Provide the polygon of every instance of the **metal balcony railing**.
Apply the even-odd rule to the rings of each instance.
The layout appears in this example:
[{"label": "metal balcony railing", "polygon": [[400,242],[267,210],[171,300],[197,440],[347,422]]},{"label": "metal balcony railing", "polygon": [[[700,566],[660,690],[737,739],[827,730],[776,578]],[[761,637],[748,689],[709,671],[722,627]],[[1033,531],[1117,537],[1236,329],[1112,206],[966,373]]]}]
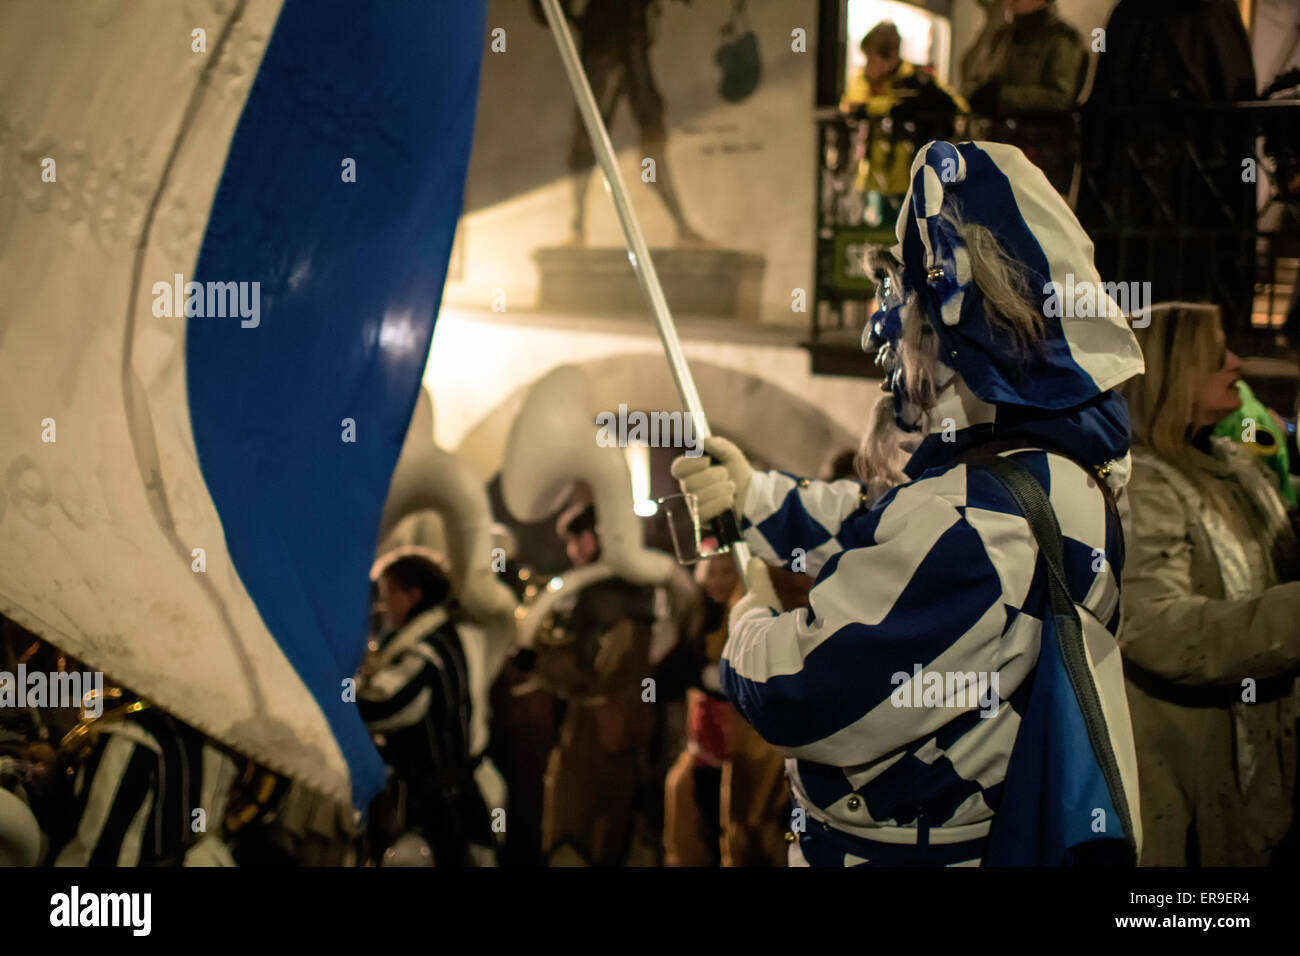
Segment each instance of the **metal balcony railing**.
[{"label": "metal balcony railing", "polygon": [[1095,244],[1098,269],[1106,281],[1151,282],[1152,301],[1171,299],[1214,302],[1222,307],[1228,340],[1239,354],[1274,356],[1286,354],[1300,342],[1287,343],[1283,328],[1300,340],[1300,313],[1294,305],[1300,254],[1300,101],[1274,101],[1219,107],[1019,114],[1004,116],[919,117],[907,123],[844,116],[832,110],[817,115],[817,190],[814,297],[809,342],[816,372],[868,375],[871,367],[857,351],[861,331],[872,310],[874,286],[865,269],[865,249],[872,244],[894,245],[893,231],[915,149],[946,129],[952,138],[1011,142],[1024,150],[1068,200]]}]

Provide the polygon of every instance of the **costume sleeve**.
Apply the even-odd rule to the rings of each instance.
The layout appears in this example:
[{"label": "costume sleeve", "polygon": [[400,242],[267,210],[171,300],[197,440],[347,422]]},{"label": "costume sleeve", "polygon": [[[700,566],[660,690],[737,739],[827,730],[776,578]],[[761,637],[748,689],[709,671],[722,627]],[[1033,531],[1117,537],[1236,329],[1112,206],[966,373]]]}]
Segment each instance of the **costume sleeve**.
[{"label": "costume sleeve", "polygon": [[141,864],[143,838],[155,799],[153,784],[156,774],[158,757],[150,748],[124,734],[108,734],[79,773],[76,785],[79,813],[75,834],[59,853],[55,866],[137,866]]},{"label": "costume sleeve", "polygon": [[1038,83],[1017,85],[1005,84],[1000,87],[997,107],[1003,111],[1066,110],[1074,105],[1079,89],[1087,54],[1078,36],[1063,33],[1053,37],[1051,50]]},{"label": "costume sleeve", "polygon": [[1183,685],[1234,683],[1246,677],[1269,678],[1300,664],[1300,581],[1269,588],[1257,597],[1237,600],[1213,599],[1192,590],[1192,545],[1188,530],[1194,519],[1172,485],[1150,468],[1135,471],[1128,493],[1133,528],[1124,575],[1123,595],[1125,619],[1119,642],[1126,658],[1146,671]]},{"label": "costume sleeve", "polygon": [[429,710],[433,684],[437,680],[436,657],[431,648],[422,642],[399,656],[387,666],[359,683],[356,700],[363,720],[370,732],[388,732],[413,725],[424,719]]},{"label": "costume sleeve", "polygon": [[[990,528],[975,528],[957,508],[965,500],[937,491],[927,479],[901,488],[882,504],[850,521],[854,547],[833,556],[809,597],[810,607],[780,614],[758,607],[733,620],[721,668],[722,686],[735,707],[763,738],[792,757],[845,766],[867,763],[941,728],[972,706],[897,706],[891,698],[896,692],[912,699],[915,668],[941,668],[944,672],[993,672],[1006,648],[999,640],[1008,620],[1001,580],[990,553],[1032,558],[1032,539],[1025,521],[1013,512],[1000,517]],[[1003,679],[998,690],[1004,699],[1016,690],[1017,680]]]},{"label": "costume sleeve", "polygon": [[745,539],[755,554],[769,564],[784,566],[793,571],[816,575],[829,558],[844,549],[836,536],[848,517],[865,506],[864,486],[851,479],[829,482],[801,479],[776,471],[753,473],[746,496],[743,525]]}]

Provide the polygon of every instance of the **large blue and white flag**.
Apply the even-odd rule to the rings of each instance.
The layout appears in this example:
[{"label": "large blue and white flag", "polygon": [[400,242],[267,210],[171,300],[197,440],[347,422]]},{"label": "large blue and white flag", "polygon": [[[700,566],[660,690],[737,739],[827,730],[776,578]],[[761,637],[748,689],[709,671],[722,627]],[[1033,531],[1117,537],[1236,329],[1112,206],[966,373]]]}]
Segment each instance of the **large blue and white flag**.
[{"label": "large blue and white flag", "polygon": [[420,386],[462,198],[484,38],[485,4],[473,0],[365,3],[342,0],[280,0],[95,4],[10,0],[0,14],[0,611],[221,742],[328,795],[363,808],[382,782],[382,767],[346,689],[364,651],[369,569],[384,497]]}]

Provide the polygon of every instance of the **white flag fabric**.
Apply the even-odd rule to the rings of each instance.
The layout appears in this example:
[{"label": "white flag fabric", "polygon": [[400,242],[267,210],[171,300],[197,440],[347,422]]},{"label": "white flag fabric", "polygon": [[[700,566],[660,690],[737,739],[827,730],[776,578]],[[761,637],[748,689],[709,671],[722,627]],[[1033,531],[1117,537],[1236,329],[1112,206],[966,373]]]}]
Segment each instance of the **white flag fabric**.
[{"label": "white flag fabric", "polygon": [[383,500],[420,386],[461,201],[476,100],[485,15],[482,2],[366,5],[336,0],[82,5],[13,0],[0,7],[0,536],[0,612],[223,743],[327,795],[364,807],[382,783],[382,768],[347,687],[364,651],[370,566]]}]

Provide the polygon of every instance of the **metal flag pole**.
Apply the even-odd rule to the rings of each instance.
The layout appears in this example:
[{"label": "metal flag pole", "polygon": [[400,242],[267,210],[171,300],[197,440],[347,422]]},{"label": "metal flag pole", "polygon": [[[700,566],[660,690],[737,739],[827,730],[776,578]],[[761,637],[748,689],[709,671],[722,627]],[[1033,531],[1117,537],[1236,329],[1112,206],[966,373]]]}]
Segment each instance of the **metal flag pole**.
[{"label": "metal flag pole", "polygon": [[[540,0],[575,96],[576,102],[613,201],[629,248],[629,258],[642,291],[648,302],[679,394],[701,440],[711,435],[706,416],[687,362],[655,268],[623,179],[617,165],[613,147],[584,70],[566,19],[557,0]],[[731,551],[741,580],[748,589],[749,547],[738,535],[731,543]]]}]

